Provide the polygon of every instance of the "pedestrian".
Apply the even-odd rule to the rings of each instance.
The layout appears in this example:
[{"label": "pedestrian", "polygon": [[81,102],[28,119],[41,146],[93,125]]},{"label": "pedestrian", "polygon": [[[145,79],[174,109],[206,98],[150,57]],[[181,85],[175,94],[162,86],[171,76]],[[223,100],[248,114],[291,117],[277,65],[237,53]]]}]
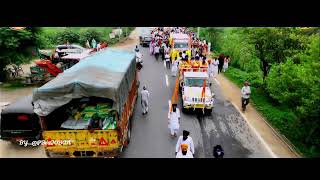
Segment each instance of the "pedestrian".
[{"label": "pedestrian", "polygon": [[195,149],[194,151],[194,146],[193,139],[189,136],[190,132],[186,130],[183,130],[183,135],[179,137],[179,138],[176,145],[176,155],[180,150],[181,152],[181,145],[184,144],[188,145],[188,151],[190,151],[194,157]]},{"label": "pedestrian", "polygon": [[224,73],[228,68],[230,59],[229,56],[226,56],[224,60],[223,71]]},{"label": "pedestrian", "polygon": [[219,59],[218,57],[219,62],[218,69],[218,73],[221,73],[222,71],[222,70],[224,63],[224,54],[220,54]]},{"label": "pedestrian", "polygon": [[216,145],[213,149],[213,156],[216,158],[223,158],[224,154],[224,151],[222,147],[220,146],[222,145]]},{"label": "pedestrian", "polygon": [[149,92],[144,85],[142,92],[141,90],[141,97],[142,113],[143,115],[148,113],[148,105],[150,93]]},{"label": "pedestrian", "polygon": [[156,60],[158,61],[160,50],[160,48],[157,43],[154,49],[154,52]]},{"label": "pedestrian", "polygon": [[101,48],[101,42],[97,44],[97,50],[98,52]]},{"label": "pedestrian", "polygon": [[249,83],[250,82],[246,81],[245,80],[244,85],[241,90],[242,98],[241,97],[242,107],[242,108],[243,113],[246,109],[246,107],[249,103],[250,96],[251,92],[250,88]]},{"label": "pedestrian", "polygon": [[186,53],[186,51],[182,51],[184,52],[181,54],[182,59],[185,59]]},{"label": "pedestrian", "polygon": [[97,44],[95,39],[92,39],[91,44],[92,48],[96,49]]},{"label": "pedestrian", "polygon": [[175,57],[175,62],[174,60],[173,65],[171,69],[172,73],[172,76],[176,77],[175,76],[177,75],[178,67],[180,60],[178,60],[178,57]]},{"label": "pedestrian", "polygon": [[164,50],[165,54],[169,53],[168,54],[170,53],[170,49],[168,45],[166,45]]},{"label": "pedestrian", "polygon": [[213,64],[213,76],[215,79],[218,73],[219,61],[217,57],[215,57],[212,64]]},{"label": "pedestrian", "polygon": [[192,153],[188,150],[188,145],[186,144],[181,144],[181,148],[180,148],[181,150],[176,154],[176,158],[193,158],[193,157]]},{"label": "pedestrian", "polygon": [[192,52],[191,50],[192,54],[192,57],[195,57],[196,55],[196,50],[195,46],[192,46]]},{"label": "pedestrian", "polygon": [[135,50],[135,52],[138,52],[139,50],[138,45],[136,45]]},{"label": "pedestrian", "polygon": [[161,50],[160,48],[161,52],[160,50],[161,54],[162,60],[165,60],[165,50],[166,46],[164,40],[161,45]]},{"label": "pedestrian", "polygon": [[149,47],[150,55],[153,55],[154,54],[155,40],[153,39],[150,43]]},{"label": "pedestrian", "polygon": [[165,56],[166,66],[169,70],[170,68],[170,64],[171,64],[170,60],[170,56],[168,52],[167,52]]},{"label": "pedestrian", "polygon": [[169,113],[168,127],[170,131],[171,138],[176,137],[180,127],[180,113],[179,109],[178,109],[176,104],[172,104],[172,112]]},{"label": "pedestrian", "polygon": [[89,40],[87,40],[86,43],[86,48],[91,48],[90,45]]}]

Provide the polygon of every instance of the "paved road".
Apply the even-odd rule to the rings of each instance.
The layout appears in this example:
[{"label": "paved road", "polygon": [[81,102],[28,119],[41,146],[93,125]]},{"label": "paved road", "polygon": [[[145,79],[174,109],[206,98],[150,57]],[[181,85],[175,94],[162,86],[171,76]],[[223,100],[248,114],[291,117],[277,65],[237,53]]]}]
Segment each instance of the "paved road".
[{"label": "paved road", "polygon": [[[141,84],[139,92],[142,90],[142,86],[146,85],[151,94],[151,98],[149,108],[149,113],[143,117],[140,103],[140,96],[134,113],[132,131],[131,142],[125,151],[122,157],[137,158],[174,158],[175,146],[177,138],[173,139],[170,138],[167,122],[168,106],[168,100],[171,99],[175,81],[175,77],[171,77],[171,71],[166,69],[161,59],[157,62],[154,57],[149,54],[149,48],[139,47],[143,55],[144,66],[139,74]],[[232,104],[226,101],[222,94],[217,81],[213,81],[212,89],[216,95],[215,107],[211,116],[206,116],[203,120],[198,120],[195,115],[181,113],[181,125],[179,135],[181,135],[184,128],[190,131],[195,144],[196,157],[203,158],[212,158],[212,149],[214,145],[218,144],[222,145],[225,150],[225,158],[232,158],[259,157],[270,157],[269,153],[252,131],[246,122]],[[180,102],[178,107],[181,109]]]},{"label": "paved road", "polygon": [[[131,142],[121,157],[128,158],[173,158],[177,139],[170,139],[169,132],[167,125],[168,101],[171,98],[175,81],[174,77],[170,77],[170,71],[165,68],[162,61],[157,62],[154,57],[149,55],[148,48],[141,48],[140,48],[144,56],[144,67],[140,73],[140,77],[141,85],[139,91],[141,91],[142,86],[146,85],[151,94],[150,109],[148,115],[142,116],[140,101],[140,96],[134,112]],[[248,157],[271,157],[268,152],[251,130],[238,111],[223,97],[218,83],[214,81],[213,88],[217,98],[215,102],[215,108],[211,116],[207,116],[203,120],[199,120],[193,115],[181,113],[181,127],[179,135],[182,133],[182,129],[186,129],[190,131],[196,147],[196,157],[203,158],[212,158],[212,147],[217,144],[221,144],[225,150],[225,157],[239,158]],[[32,147],[28,148],[16,146],[4,141],[0,142],[0,157],[46,157],[42,147]],[[166,74],[168,80],[166,81]]]}]

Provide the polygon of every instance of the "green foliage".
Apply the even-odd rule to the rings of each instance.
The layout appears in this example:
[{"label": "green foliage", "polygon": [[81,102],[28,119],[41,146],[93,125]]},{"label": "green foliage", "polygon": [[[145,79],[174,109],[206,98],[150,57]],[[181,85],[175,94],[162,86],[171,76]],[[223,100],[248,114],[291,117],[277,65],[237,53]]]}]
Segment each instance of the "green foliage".
[{"label": "green foliage", "polygon": [[87,40],[90,42],[93,40],[91,39],[95,39],[97,41],[95,42],[100,42],[102,39],[102,33],[99,32],[93,29],[87,29],[87,30],[81,33],[80,36],[80,44],[83,45],[85,44]]},{"label": "green foliage", "polygon": [[5,80],[5,71],[2,70],[8,65],[11,64],[15,64],[19,65],[23,63],[28,62],[32,56],[35,48],[39,43],[38,34],[41,30],[38,28],[27,28],[23,30],[10,30],[12,29],[6,27],[2,27],[1,29],[0,27],[0,81]]},{"label": "green foliage", "polygon": [[215,37],[215,42],[217,49],[214,54],[223,53],[231,57],[230,67],[225,74],[228,78],[241,87],[244,80],[250,80],[252,87],[252,94],[251,99],[255,106],[266,118],[271,124],[283,134],[305,155],[309,157],[320,157],[320,151],[320,65],[320,33],[319,28],[283,28],[260,27],[256,28],[225,28],[221,31],[217,33],[210,32],[207,28],[200,34],[204,37],[213,37],[205,33],[213,33]]},{"label": "green foliage", "polygon": [[80,36],[78,32],[73,31],[69,29],[67,29],[61,32],[58,32],[55,36],[55,42],[59,44],[66,44],[67,40],[70,44],[77,43],[79,43]]}]

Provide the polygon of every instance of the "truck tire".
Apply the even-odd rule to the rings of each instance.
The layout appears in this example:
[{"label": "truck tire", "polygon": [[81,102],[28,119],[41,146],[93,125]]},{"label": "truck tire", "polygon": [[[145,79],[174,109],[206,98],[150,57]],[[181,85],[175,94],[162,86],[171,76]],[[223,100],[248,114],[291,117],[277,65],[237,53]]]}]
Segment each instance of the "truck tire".
[{"label": "truck tire", "polygon": [[182,112],[185,114],[187,114],[187,109],[183,107],[182,108]]},{"label": "truck tire", "polygon": [[48,158],[52,158],[51,157],[49,153],[48,150],[45,150],[45,153]]},{"label": "truck tire", "polygon": [[214,109],[205,109],[205,115],[211,115],[212,114],[212,110]]}]

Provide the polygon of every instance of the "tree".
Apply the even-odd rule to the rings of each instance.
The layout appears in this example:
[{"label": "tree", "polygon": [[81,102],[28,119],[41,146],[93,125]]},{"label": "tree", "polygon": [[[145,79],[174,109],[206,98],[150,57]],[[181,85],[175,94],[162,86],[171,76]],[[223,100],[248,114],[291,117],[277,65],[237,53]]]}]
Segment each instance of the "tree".
[{"label": "tree", "polygon": [[298,124],[300,131],[300,135],[297,135],[297,139],[308,145],[309,154],[315,154],[320,153],[319,147],[317,147],[320,143],[320,92],[320,55],[319,57],[320,49],[320,36],[313,36],[309,38],[311,41],[306,51],[300,53],[298,57],[302,59],[301,64],[296,64],[290,59],[284,63],[280,63],[279,65],[275,65],[271,68],[270,73],[266,80],[267,84],[267,89],[270,94],[270,96],[282,103],[288,105],[294,109],[299,118]]},{"label": "tree", "polygon": [[93,40],[91,39],[95,39],[97,43],[98,42],[102,40],[102,34],[99,32],[93,29],[88,29],[86,31],[82,32],[81,31],[80,38],[80,42],[82,45],[86,45],[85,44],[88,39],[89,43]]},{"label": "tree", "polygon": [[0,79],[1,81],[5,80],[5,71],[2,70],[7,66],[7,65],[12,64],[20,65],[21,64],[28,61],[33,54],[34,53],[32,53],[34,49],[39,43],[38,39],[38,35],[40,31],[40,28],[27,28],[23,30],[13,30],[7,27],[2,27],[0,30]]},{"label": "tree", "polygon": [[76,32],[69,29],[67,29],[63,31],[56,34],[55,39],[55,41],[59,44],[64,44],[68,41],[70,43],[79,43],[80,35]]},{"label": "tree", "polygon": [[256,56],[260,59],[260,67],[263,73],[263,81],[266,78],[271,68],[272,64],[278,64],[282,62],[285,62],[288,57],[291,57],[301,51],[305,48],[303,44],[297,35],[299,31],[297,28],[281,28],[261,27],[256,28],[244,28],[241,33],[245,34],[248,38],[248,42],[255,45]]}]

